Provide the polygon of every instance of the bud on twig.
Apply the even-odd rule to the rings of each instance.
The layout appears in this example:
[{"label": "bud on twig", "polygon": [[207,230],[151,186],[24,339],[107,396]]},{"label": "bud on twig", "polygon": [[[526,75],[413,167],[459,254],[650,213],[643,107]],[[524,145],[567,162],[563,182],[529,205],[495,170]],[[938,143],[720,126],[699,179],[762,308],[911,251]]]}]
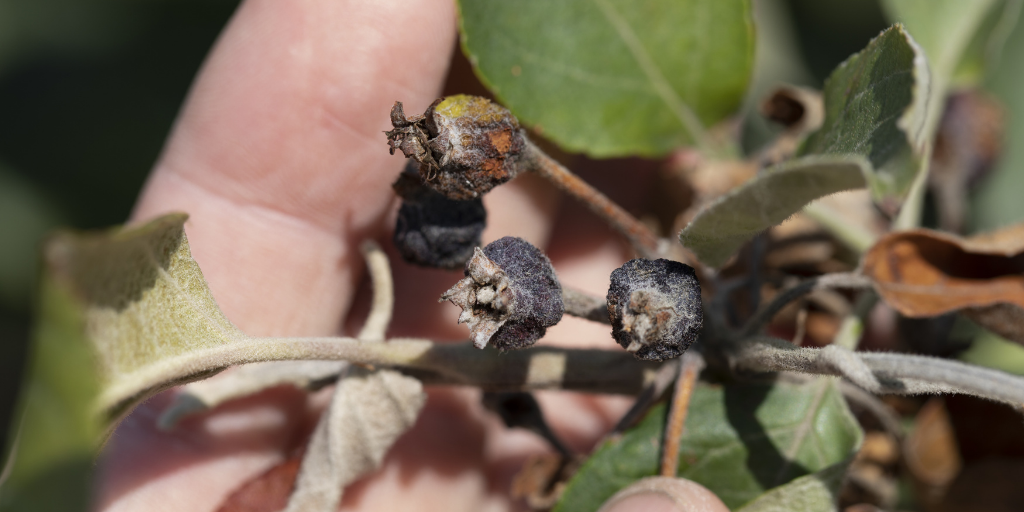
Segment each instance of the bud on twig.
[{"label": "bud on twig", "polygon": [[401,102],[396,102],[391,112],[391,121],[394,129],[386,132],[392,155],[397,148],[407,157],[419,163],[420,174],[427,184],[450,199],[464,200],[475,198],[512,179],[518,173],[518,157],[525,145],[517,120],[509,111],[485,98],[465,95],[456,95],[434,101],[421,116],[406,117]]}]

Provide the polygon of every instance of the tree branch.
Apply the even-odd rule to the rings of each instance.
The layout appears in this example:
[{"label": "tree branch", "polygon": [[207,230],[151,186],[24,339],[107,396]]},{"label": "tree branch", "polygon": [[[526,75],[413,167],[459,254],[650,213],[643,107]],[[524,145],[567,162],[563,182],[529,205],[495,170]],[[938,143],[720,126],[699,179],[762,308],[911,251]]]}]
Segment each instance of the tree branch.
[{"label": "tree branch", "polygon": [[705,367],[705,362],[702,356],[695,351],[688,351],[683,354],[678,363],[680,369],[677,379],[662,445],[662,454],[660,472],[660,476],[673,478],[677,475],[679,460],[679,448],[684,429],[690,402],[699,373]]},{"label": "tree branch", "polygon": [[953,361],[923,356],[891,353],[856,353],[838,346],[830,345],[820,349],[794,347],[786,341],[765,337],[743,341],[729,355],[732,367],[755,371],[777,372],[791,371],[809,374],[841,376],[868,391],[879,394],[899,394],[904,395],[954,393],[966,394],[1003,402],[1018,406],[1024,402],[1024,378],[993,370]]},{"label": "tree branch", "polygon": [[775,315],[790,303],[794,301],[816,289],[841,288],[866,288],[872,285],[871,280],[858,273],[833,273],[805,280],[796,285],[781,292],[775,296],[773,300],[752,316],[740,332],[740,339],[756,335],[763,327],[769,323]]},{"label": "tree branch", "polygon": [[267,361],[310,360],[347,361],[357,364],[395,368],[419,378],[427,385],[468,385],[494,391],[561,389],[602,393],[635,395],[652,379],[658,364],[637,361],[625,350],[568,349],[545,347],[503,353],[496,350],[478,350],[470,342],[442,344],[420,339],[394,339],[384,342],[374,342],[342,337],[307,338],[265,338],[247,337],[237,341],[168,358],[121,376],[107,387],[96,402],[110,421],[117,419],[138,401],[164,389],[205,378],[230,366]]},{"label": "tree branch", "polygon": [[362,243],[360,248],[366,261],[373,287],[371,309],[362,329],[358,335],[358,339],[365,340],[383,340],[392,317],[394,304],[393,280],[387,255],[375,241],[368,239]]},{"label": "tree branch", "polygon": [[563,302],[565,307],[565,314],[593,321],[610,325],[610,319],[606,299],[602,297],[594,296],[581,291],[563,286],[562,291]]},{"label": "tree branch", "polygon": [[626,237],[642,257],[652,259],[657,258],[662,252],[659,238],[645,225],[599,191],[546,154],[530,140],[524,136],[526,147],[521,155],[524,168],[531,170],[545,178],[561,190],[582,202],[593,212],[604,220],[614,229]]}]

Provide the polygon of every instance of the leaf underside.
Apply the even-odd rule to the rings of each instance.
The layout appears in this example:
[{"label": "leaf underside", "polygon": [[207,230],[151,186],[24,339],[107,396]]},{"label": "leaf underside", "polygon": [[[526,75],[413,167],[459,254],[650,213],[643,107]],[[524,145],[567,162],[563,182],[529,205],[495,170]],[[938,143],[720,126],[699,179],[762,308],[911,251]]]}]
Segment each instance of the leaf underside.
[{"label": "leaf underside", "polygon": [[705,208],[680,235],[680,242],[695,253],[702,262],[714,267],[720,266],[748,240],[757,234],[781,222],[813,200],[839,191],[868,186],[875,200],[891,211],[897,209],[921,168],[922,152],[930,78],[924,55],[901,26],[896,25],[872,40],[867,47],[837,67],[826,82],[824,92],[825,118],[822,127],[807,138],[795,159],[771,167],[736,190]]},{"label": "leaf underside", "polygon": [[745,243],[758,234],[782,222],[812,201],[837,192],[863,187],[870,166],[864,158],[856,156],[809,156],[792,160],[773,167],[719,198],[694,218],[679,235],[680,242],[696,254],[700,261],[713,267],[721,267]]}]

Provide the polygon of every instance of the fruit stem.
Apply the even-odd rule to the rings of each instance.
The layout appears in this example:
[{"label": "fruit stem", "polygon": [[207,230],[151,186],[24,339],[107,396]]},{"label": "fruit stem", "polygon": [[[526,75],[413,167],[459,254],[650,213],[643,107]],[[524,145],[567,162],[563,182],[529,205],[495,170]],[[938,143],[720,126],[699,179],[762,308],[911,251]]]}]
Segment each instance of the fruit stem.
[{"label": "fruit stem", "polygon": [[659,248],[659,238],[645,225],[599,191],[546,154],[530,140],[526,138],[526,147],[522,155],[522,161],[525,168],[533,171],[547,179],[561,190],[587,205],[591,211],[603,219],[614,229],[624,235],[642,257],[652,259],[659,257],[661,252]]},{"label": "fruit stem", "polygon": [[681,356],[679,361],[680,369],[676,383],[662,446],[661,476],[675,478],[678,470],[680,441],[683,433],[689,405],[700,370],[704,367],[705,363],[701,355],[693,351],[687,351]]}]

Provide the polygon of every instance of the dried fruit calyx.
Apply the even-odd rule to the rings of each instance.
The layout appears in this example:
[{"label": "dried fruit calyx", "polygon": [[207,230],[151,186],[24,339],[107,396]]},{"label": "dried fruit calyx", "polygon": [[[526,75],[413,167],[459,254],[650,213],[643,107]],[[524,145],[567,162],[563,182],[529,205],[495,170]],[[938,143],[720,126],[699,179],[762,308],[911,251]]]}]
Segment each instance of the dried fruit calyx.
[{"label": "dried fruit calyx", "polygon": [[490,344],[501,350],[524,348],[533,344],[544,335],[547,327],[554,325],[561,319],[564,309],[560,285],[549,260],[541,251],[524,240],[516,237],[505,237],[476,250],[465,269],[466,276],[440,297],[462,308],[459,323],[467,323],[474,344],[481,349]]},{"label": "dried fruit calyx", "polygon": [[652,260],[634,259],[612,272],[607,301],[615,340],[638,359],[659,361],[680,356],[696,339],[702,327],[703,318],[700,287],[693,268],[681,263],[664,259]]},{"label": "dried fruit calyx", "polygon": [[512,179],[518,171],[518,157],[526,145],[517,120],[509,111],[485,98],[466,95],[455,95],[434,101],[422,115],[406,117],[401,102],[396,102],[391,111],[391,121],[394,129],[386,132],[392,154],[399,148],[406,157],[419,162],[419,172],[427,184],[450,199],[464,200],[475,198]]},{"label": "dried fruit calyx", "polygon": [[480,198],[462,201],[450,199],[425,186],[416,171],[414,163],[410,161],[412,169],[407,168],[393,185],[393,189],[403,200],[398,213],[393,239],[394,244],[405,261],[423,266],[448,269],[456,269],[465,265],[481,242],[480,236],[486,225],[486,211]]}]

